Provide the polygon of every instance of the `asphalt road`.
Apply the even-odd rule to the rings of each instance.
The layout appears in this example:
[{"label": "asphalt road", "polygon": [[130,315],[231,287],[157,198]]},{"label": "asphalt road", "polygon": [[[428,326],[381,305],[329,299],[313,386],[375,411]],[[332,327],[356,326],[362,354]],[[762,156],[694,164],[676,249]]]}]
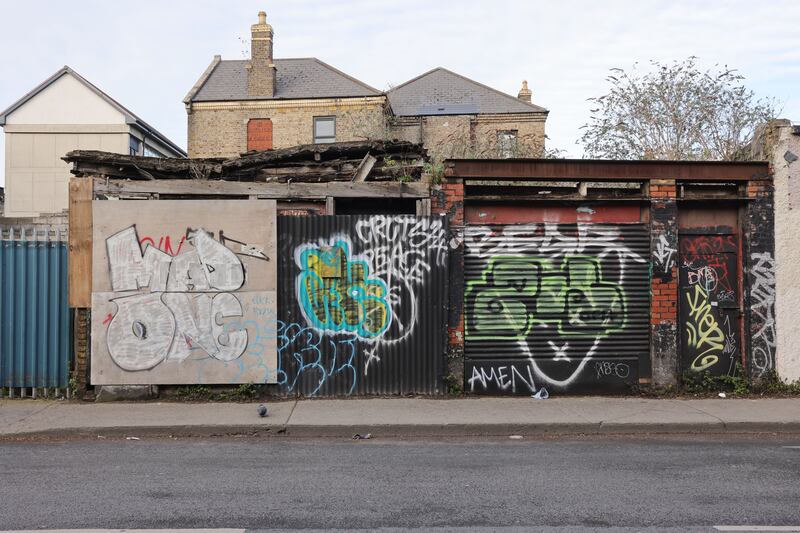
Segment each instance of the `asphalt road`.
[{"label": "asphalt road", "polygon": [[59,443],[0,443],[0,530],[53,528],[248,528],[259,529],[396,528],[441,531],[497,530],[614,531],[714,531],[713,525],[765,524],[800,525],[800,439],[789,441],[779,439],[705,440],[602,439],[555,441],[514,440],[469,442],[296,441],[280,439],[254,441],[208,440],[75,441]]}]

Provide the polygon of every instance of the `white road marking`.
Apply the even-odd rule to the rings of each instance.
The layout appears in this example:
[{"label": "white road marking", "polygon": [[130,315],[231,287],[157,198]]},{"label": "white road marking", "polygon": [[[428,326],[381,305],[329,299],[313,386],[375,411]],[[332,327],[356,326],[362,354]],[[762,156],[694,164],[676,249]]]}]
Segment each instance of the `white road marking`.
[{"label": "white road marking", "polygon": [[722,525],[713,527],[719,531],[748,532],[800,532],[800,525],[788,526],[753,525]]},{"label": "white road marking", "polygon": [[0,533],[245,533],[246,529],[48,529],[38,529],[36,530],[10,530],[0,531]]},{"label": "white road marking", "polygon": [[800,449],[800,446],[782,446],[782,448],[789,449]]}]

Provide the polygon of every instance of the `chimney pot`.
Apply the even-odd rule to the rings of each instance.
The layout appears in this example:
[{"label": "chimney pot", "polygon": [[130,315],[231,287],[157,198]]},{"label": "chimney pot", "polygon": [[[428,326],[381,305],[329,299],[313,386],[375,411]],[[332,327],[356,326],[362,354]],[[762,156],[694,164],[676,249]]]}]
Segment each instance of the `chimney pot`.
[{"label": "chimney pot", "polygon": [[273,57],[273,29],[266,21],[266,15],[265,11],[259,11],[258,16],[259,23],[251,26],[251,57],[247,66],[248,76],[248,96],[255,97],[272,98],[275,93],[275,78],[276,74]]},{"label": "chimney pot", "polygon": [[522,84],[522,88],[520,90],[518,94],[518,99],[519,99],[527,103],[532,103],[532,91],[528,88],[528,84],[527,80],[523,80]]}]

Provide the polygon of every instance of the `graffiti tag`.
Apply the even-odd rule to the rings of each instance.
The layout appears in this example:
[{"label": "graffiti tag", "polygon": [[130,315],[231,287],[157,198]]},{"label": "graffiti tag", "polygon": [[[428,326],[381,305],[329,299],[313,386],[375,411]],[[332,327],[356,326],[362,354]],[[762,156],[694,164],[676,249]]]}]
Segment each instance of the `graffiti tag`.
[{"label": "graffiti tag", "polygon": [[353,332],[363,338],[373,338],[378,336],[388,328],[391,310],[386,300],[388,291],[384,282],[378,278],[370,278],[369,264],[362,260],[355,260],[351,257],[349,243],[339,240],[331,246],[318,248],[310,247],[303,250],[299,258],[300,273],[297,280],[297,293],[302,312],[311,325],[322,330],[332,332]]}]

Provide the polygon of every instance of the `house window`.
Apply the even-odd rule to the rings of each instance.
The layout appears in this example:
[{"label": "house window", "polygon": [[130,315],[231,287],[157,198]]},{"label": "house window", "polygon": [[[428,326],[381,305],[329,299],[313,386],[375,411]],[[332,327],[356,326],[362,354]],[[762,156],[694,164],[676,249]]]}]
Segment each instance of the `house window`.
[{"label": "house window", "polygon": [[129,136],[129,153],[134,156],[139,155],[140,148],[141,142],[135,136]]},{"label": "house window", "polygon": [[517,130],[497,130],[497,137],[498,155],[502,158],[511,158],[518,154],[517,145]]},{"label": "house window", "polygon": [[249,119],[247,126],[247,150],[273,150],[273,126],[271,120],[267,118]]},{"label": "house window", "polygon": [[144,156],[147,157],[152,157],[163,158],[166,156],[165,155],[153,149],[145,143],[144,150]]},{"label": "house window", "polygon": [[314,117],[314,144],[332,143],[336,141],[335,135],[336,129],[336,116],[328,116],[324,117]]}]

